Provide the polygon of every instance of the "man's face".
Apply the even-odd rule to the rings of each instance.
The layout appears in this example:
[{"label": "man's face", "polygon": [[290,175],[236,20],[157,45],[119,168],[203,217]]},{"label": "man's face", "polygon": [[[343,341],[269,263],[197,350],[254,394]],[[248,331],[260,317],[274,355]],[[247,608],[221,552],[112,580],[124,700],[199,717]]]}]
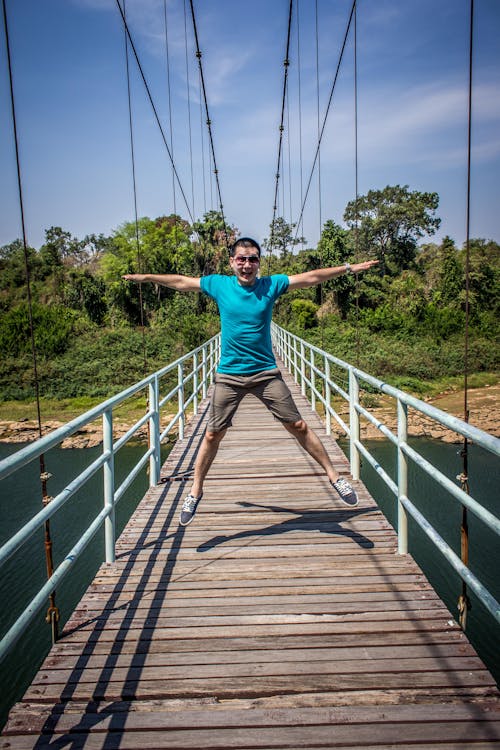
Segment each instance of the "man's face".
[{"label": "man's face", "polygon": [[254,284],[257,278],[260,265],[260,261],[259,254],[256,248],[237,247],[234,256],[229,259],[230,265],[237,278],[238,282],[244,286],[250,286]]}]

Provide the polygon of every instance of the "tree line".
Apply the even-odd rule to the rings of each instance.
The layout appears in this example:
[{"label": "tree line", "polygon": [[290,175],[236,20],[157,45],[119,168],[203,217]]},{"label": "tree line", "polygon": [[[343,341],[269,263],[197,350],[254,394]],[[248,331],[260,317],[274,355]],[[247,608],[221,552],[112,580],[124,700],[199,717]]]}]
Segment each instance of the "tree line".
[{"label": "tree line", "polygon": [[[58,226],[47,229],[42,247],[25,249],[19,239],[0,248],[0,351],[0,399],[32,398],[30,318],[27,300],[27,274],[30,283],[35,344],[46,393],[59,397],[81,395],[107,396],[111,385],[124,386],[141,376],[142,347],[151,371],[196,346],[219,329],[215,304],[203,295],[181,295],[162,287],[126,284],[120,277],[126,273],[176,273],[194,276],[228,272],[227,245],[239,235],[236,227],[225,224],[220,212],[211,211],[192,225],[176,214],[124,223],[109,236],[90,234],[80,240]],[[428,379],[460,369],[460,347],[467,313],[473,338],[471,355],[474,370],[494,370],[498,365],[498,338],[500,267],[499,245],[492,240],[474,239],[469,244],[468,269],[465,248],[458,248],[449,236],[440,243],[420,243],[439,229],[438,194],[417,192],[398,185],[371,191],[346,205],[343,227],[327,219],[317,247],[311,249],[294,225],[276,217],[263,244],[262,273],[293,273],[377,256],[381,265],[361,277],[343,276],[320,287],[292,292],[277,301],[276,321],[345,359],[354,357],[366,371],[383,376]],[[400,354],[405,344],[412,353],[414,368]],[[124,362],[123,367],[112,366],[113,357]]]}]

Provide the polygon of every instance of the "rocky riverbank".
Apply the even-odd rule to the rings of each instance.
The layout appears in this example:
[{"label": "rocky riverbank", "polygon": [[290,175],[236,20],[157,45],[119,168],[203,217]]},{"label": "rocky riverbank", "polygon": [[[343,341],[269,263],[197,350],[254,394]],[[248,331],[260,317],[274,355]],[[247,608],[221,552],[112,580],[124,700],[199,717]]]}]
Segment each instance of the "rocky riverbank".
[{"label": "rocky riverbank", "polygon": [[[500,438],[500,384],[470,390],[468,395],[469,423]],[[408,415],[410,436],[420,436],[452,443],[462,442],[457,434],[409,408]],[[23,444],[31,442],[39,437],[36,422],[26,419],[16,421],[0,420],[0,442]],[[102,441],[102,426],[97,422],[86,426],[70,437],[62,442],[62,448],[87,448],[99,445]],[[445,392],[427,401],[437,408],[463,419],[464,395],[462,391]],[[379,400],[375,406],[370,405],[369,410],[376,418],[395,433],[397,421],[393,400],[384,398]],[[373,425],[362,419],[361,428],[361,439],[374,439],[383,437],[380,431]],[[115,440],[126,433],[130,426],[126,423],[116,422],[114,426]],[[52,420],[44,423],[43,430],[45,434],[61,426],[62,422]],[[332,434],[336,437],[345,436],[338,424],[332,422]],[[344,402],[338,412],[344,421],[348,421],[348,410]],[[137,434],[138,439],[146,439],[148,429],[144,426]],[[172,418],[167,415],[167,423]]]},{"label": "rocky riverbank", "polygon": [[[474,426],[500,438],[500,384],[492,386],[470,390],[468,394],[469,423]],[[443,441],[449,443],[462,443],[462,438],[441,424],[410,408],[408,412],[408,431],[410,436],[419,436]],[[425,399],[427,403],[447,413],[463,419],[464,411],[464,391],[453,391],[444,393],[432,399]],[[392,399],[383,400],[386,402],[374,407],[367,407],[372,414],[393,432],[397,432],[397,422],[396,407]],[[372,424],[362,419],[361,426],[361,439],[375,439],[383,437],[382,433]],[[346,436],[340,427],[332,424],[332,433],[337,437]],[[344,407],[339,413],[345,422],[348,418],[348,409]]]}]

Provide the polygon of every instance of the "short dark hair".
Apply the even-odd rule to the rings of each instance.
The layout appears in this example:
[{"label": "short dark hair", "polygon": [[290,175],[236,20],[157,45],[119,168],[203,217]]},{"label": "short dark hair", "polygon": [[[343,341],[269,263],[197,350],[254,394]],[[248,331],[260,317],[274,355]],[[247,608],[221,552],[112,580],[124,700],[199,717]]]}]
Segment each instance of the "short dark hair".
[{"label": "short dark hair", "polygon": [[242,247],[248,249],[253,248],[258,251],[259,258],[261,255],[261,250],[260,246],[254,239],[247,237],[241,237],[235,241],[229,250],[230,257],[234,257],[236,251],[238,247]]}]

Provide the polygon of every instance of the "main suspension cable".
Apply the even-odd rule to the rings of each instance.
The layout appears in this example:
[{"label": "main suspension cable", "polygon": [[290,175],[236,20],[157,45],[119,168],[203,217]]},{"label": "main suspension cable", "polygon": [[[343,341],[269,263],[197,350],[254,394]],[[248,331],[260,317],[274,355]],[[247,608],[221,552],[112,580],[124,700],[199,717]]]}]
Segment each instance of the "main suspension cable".
[{"label": "main suspension cable", "polygon": [[[6,45],[11,111],[15,151],[18,193],[18,201],[20,213],[28,306],[29,325],[37,417],[39,439],[43,435],[41,415],[39,383],[32,300],[30,270],[26,230],[22,181],[17,123],[9,31],[6,0],[2,0],[3,15]],[[51,625],[53,644],[58,638],[58,624],[60,617],[60,613],[56,603],[56,593],[54,589],[49,596],[49,605],[46,615],[46,622]],[[46,560],[47,579],[51,578],[54,572],[53,561],[52,543],[50,529],[50,520],[46,520],[44,524],[44,540]],[[47,482],[51,475],[46,471],[45,458],[43,452],[39,457],[40,476],[43,505],[47,505],[52,499],[47,493]]]},{"label": "main suspension cable", "polygon": [[296,228],[295,239],[298,232],[298,228],[302,219],[316,165],[319,156],[319,152],[334,93],[347,41],[354,13],[354,9],[357,1],[353,0],[339,58],[326,109],[318,141],[312,166],[298,220],[296,224]]},{"label": "main suspension cable", "polygon": [[226,221],[224,215],[222,198],[219,177],[219,172],[217,166],[212,128],[212,122],[209,113],[208,103],[202,61],[202,53],[200,49],[195,13],[193,0],[190,0],[190,4],[196,49],[196,55],[198,62],[201,83],[205,108],[206,118],[213,164],[213,169],[216,182],[217,193],[219,201],[219,208],[223,224],[227,249],[230,245],[230,241],[227,232]]},{"label": "main suspension cable", "polygon": [[194,219],[175,165],[173,157],[162,125],[146,78],[131,34],[121,6],[119,0],[116,0],[116,4],[120,13],[124,27],[130,43],[130,46],[133,52],[149,100],[166,149],[180,190],[190,219],[193,225]]}]

